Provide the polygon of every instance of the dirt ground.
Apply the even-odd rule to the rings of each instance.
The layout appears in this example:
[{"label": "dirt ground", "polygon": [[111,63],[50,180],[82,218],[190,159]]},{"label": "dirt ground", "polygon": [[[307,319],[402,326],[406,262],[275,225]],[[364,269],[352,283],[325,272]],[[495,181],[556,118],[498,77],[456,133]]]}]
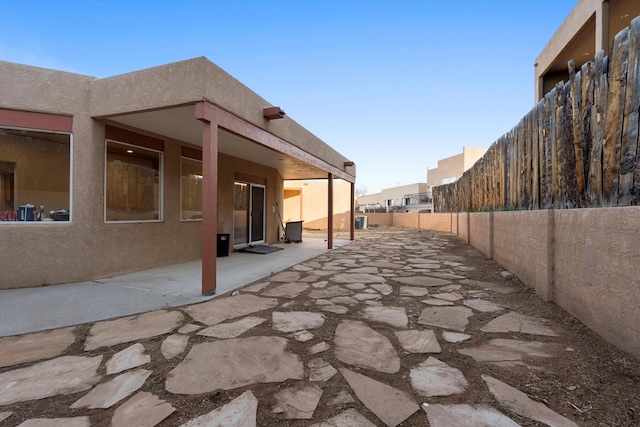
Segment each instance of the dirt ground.
[{"label": "dirt ground", "polygon": [[[553,303],[545,303],[515,278],[506,279],[500,275],[503,268],[454,236],[412,230],[396,231],[379,230],[375,233],[413,233],[417,241],[435,238],[446,240],[446,253],[465,256],[464,266],[475,268],[464,273],[469,279],[515,285],[518,291],[507,295],[493,294],[486,299],[523,314],[547,319],[562,327],[562,344],[570,348],[562,357],[551,360],[540,370],[523,367],[506,368],[488,364],[480,364],[457,351],[456,347],[441,340],[442,351],[437,359],[461,369],[469,384],[466,393],[457,396],[426,398],[413,394],[417,402],[488,404],[498,408],[522,426],[540,426],[544,425],[517,415],[500,406],[481,379],[480,374],[488,374],[513,386],[582,426],[640,426],[640,362],[609,344]],[[339,373],[322,385],[324,392],[312,420],[283,420],[280,415],[272,412],[272,406],[276,404],[273,394],[297,382],[255,384],[237,389],[194,395],[174,395],[165,390],[165,375],[182,361],[189,348],[180,356],[167,360],[161,355],[160,346],[166,335],[140,341],[153,361],[143,367],[154,371],[142,389],[170,402],[177,410],[162,422],[160,426],[178,426],[223,404],[250,389],[259,400],[258,426],[307,426],[326,419],[352,407],[375,423],[381,421],[356,398],[354,403],[329,406],[327,402],[349,386]],[[0,407],[0,411],[15,412],[0,426],[13,427],[30,418],[58,418],[88,415],[93,426],[108,426],[117,404],[107,410],[69,409],[70,405],[85,393],[77,393],[66,396],[59,396]],[[402,365],[399,373],[390,375],[368,370],[366,375],[402,390],[412,390],[408,370],[426,359],[425,354],[406,354],[401,357]],[[398,291],[400,284],[390,280],[395,292],[382,298],[385,305],[405,307],[410,325],[415,324],[425,305],[417,298],[401,297]],[[128,347],[131,343],[84,352],[83,345],[91,324],[76,327],[76,342],[63,354],[91,356],[102,354],[107,361],[115,353]],[[476,313],[470,320],[466,332],[474,337],[464,344],[469,346],[482,341],[481,333],[474,333],[489,320],[499,315],[495,313]],[[322,327],[312,331],[317,339],[332,342],[336,326],[346,315],[324,313],[327,319]],[[270,320],[244,333],[243,337],[257,335],[274,335],[270,319],[270,311],[255,313]],[[305,363],[318,355],[306,355],[307,344],[290,339],[289,350],[302,358]],[[309,310],[314,302],[302,295],[287,305],[288,310]],[[428,425],[425,413],[419,411],[399,425],[404,426]],[[393,342],[397,342],[393,327],[378,323],[376,330]],[[348,366],[335,358],[331,350],[321,356],[336,368]],[[190,336],[189,346],[212,339],[194,334]],[[340,248],[322,256],[337,259],[344,254]],[[539,342],[555,338],[535,336]],[[505,334],[502,338],[521,338],[514,335]],[[105,376],[104,362],[98,373]],[[0,373],[17,368],[0,368]],[[357,239],[364,238],[366,234],[359,234]]]}]

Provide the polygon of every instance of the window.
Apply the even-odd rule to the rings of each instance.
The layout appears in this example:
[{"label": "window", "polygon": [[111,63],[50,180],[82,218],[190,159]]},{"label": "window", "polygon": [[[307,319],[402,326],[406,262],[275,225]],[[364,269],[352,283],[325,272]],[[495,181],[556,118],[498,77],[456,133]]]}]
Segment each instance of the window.
[{"label": "window", "polygon": [[143,221],[162,221],[161,176],[162,153],[158,151],[108,140],[106,144],[105,193],[105,221],[109,222],[128,221],[138,222]]},{"label": "window", "polygon": [[71,135],[67,133],[60,133],[12,128],[0,128],[0,221],[37,221],[46,222],[61,221],[66,222],[70,221],[71,203]]},{"label": "window", "polygon": [[181,157],[181,220],[202,220],[202,161],[184,157]]}]

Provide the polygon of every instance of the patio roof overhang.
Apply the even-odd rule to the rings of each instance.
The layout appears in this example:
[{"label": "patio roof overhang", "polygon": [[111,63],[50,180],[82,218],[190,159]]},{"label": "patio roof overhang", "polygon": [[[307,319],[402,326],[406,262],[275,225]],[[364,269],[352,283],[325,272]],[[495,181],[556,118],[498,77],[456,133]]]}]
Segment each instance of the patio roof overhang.
[{"label": "patio roof overhang", "polygon": [[[352,162],[344,162],[342,168],[335,166],[260,128],[234,116],[210,103],[205,103],[212,108],[216,108],[224,122],[220,123],[218,137],[218,152],[243,159],[278,170],[283,179],[291,180],[312,179],[327,179],[327,174],[332,173],[335,178],[355,182],[355,172]],[[106,122],[145,131],[153,134],[171,138],[198,147],[203,147],[203,123],[196,118],[196,103],[140,112],[123,113],[111,116],[99,117]]]}]

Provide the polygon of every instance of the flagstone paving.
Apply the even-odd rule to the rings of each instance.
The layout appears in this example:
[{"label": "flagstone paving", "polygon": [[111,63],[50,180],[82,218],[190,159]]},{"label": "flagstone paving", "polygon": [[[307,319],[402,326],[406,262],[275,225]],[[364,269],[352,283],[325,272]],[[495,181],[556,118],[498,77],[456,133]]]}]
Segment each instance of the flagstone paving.
[{"label": "flagstone paving", "polygon": [[[222,296],[198,305],[152,312],[52,331],[0,339],[0,425],[5,426],[249,426],[444,426],[631,425],[640,419],[639,364],[606,345],[555,305],[541,302],[510,273],[454,237],[433,232],[403,229],[359,233],[357,241]],[[623,361],[619,365],[603,364],[604,359]]]}]

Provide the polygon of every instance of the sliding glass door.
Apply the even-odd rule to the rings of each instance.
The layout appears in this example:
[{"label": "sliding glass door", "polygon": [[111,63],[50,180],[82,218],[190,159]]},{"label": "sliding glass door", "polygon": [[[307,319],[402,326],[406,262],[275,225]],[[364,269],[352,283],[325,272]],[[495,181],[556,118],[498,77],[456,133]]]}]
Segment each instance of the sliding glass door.
[{"label": "sliding glass door", "polygon": [[264,186],[241,182],[234,182],[234,247],[242,247],[251,244],[257,244],[264,243],[265,239],[265,195],[266,191]]}]

